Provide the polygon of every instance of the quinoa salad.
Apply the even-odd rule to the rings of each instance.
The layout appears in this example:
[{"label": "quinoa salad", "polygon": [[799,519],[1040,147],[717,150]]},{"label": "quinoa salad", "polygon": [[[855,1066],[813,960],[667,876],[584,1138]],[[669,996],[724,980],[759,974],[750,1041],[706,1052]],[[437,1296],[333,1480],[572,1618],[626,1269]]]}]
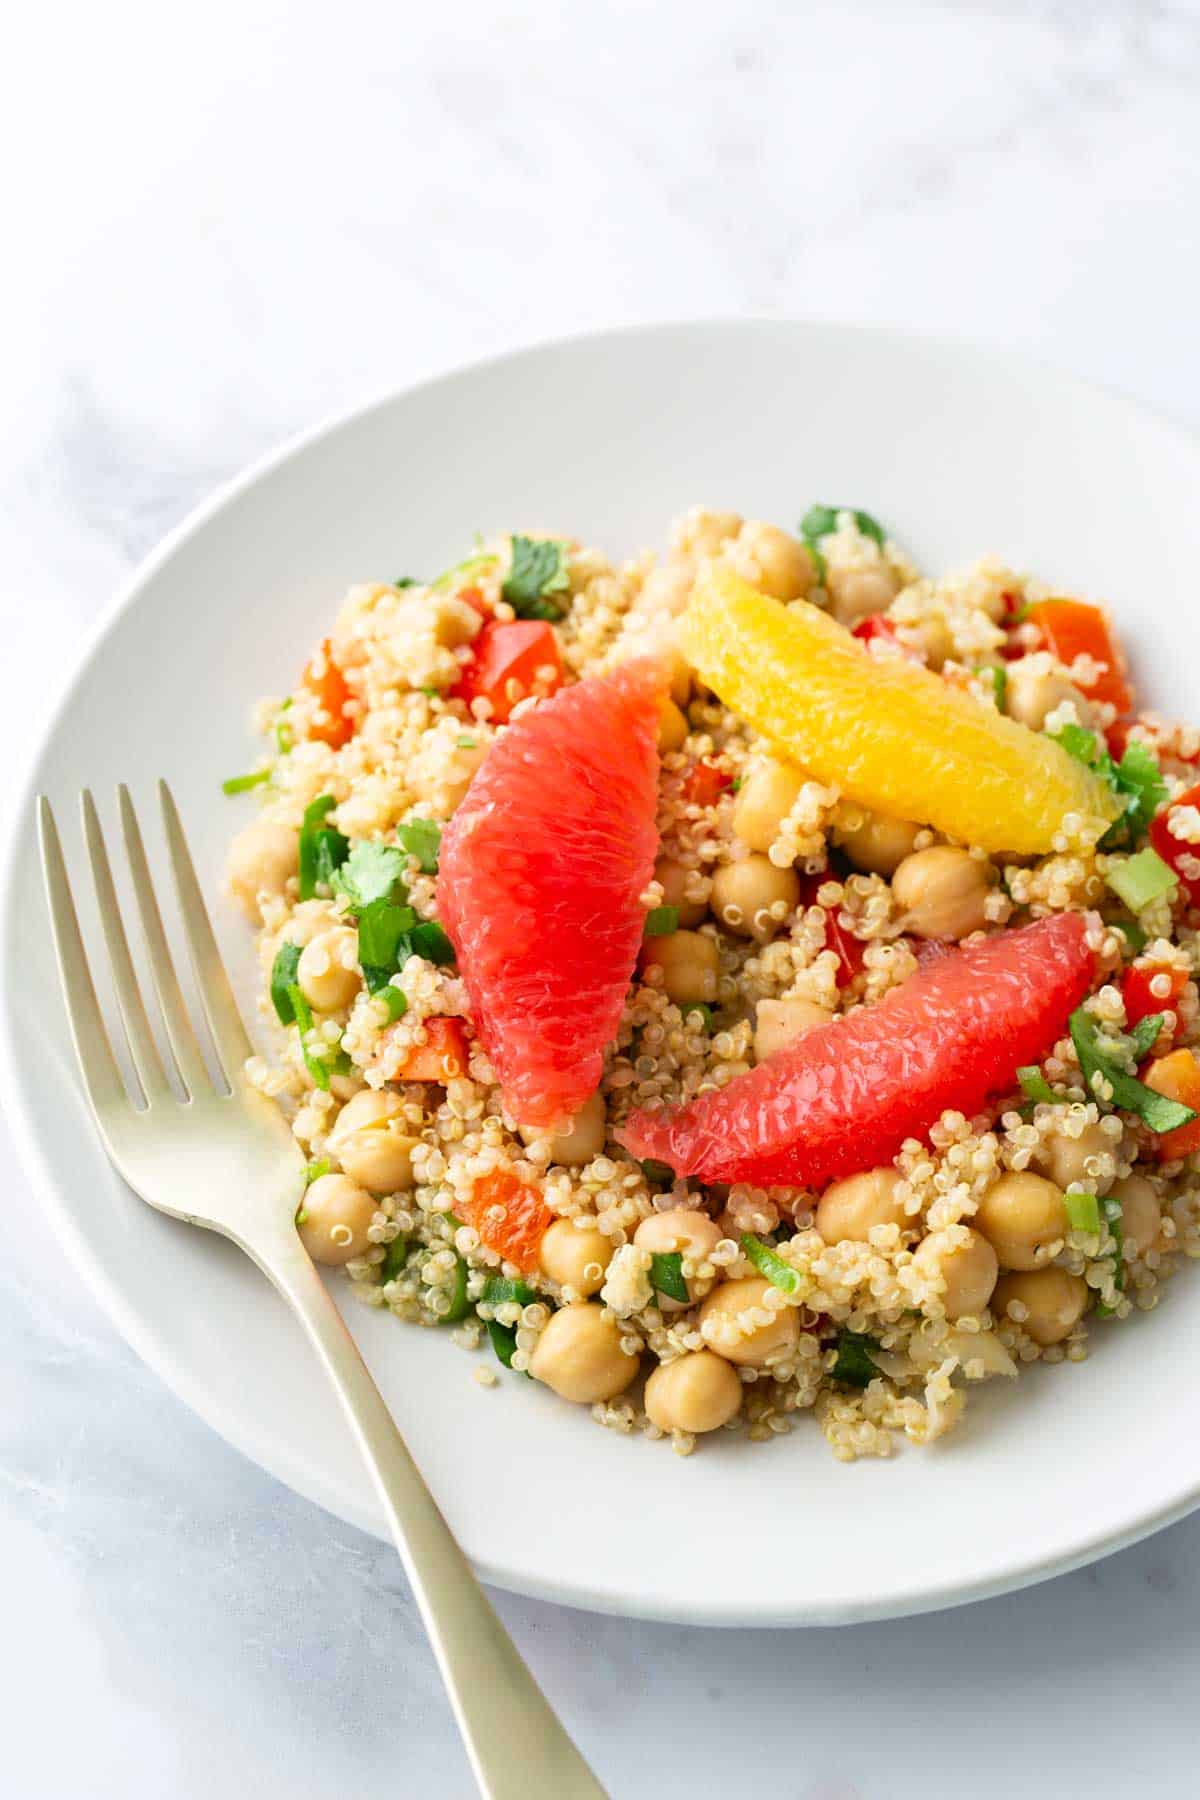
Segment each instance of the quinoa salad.
[{"label": "quinoa salad", "polygon": [[668,1442],[681,1456],[721,1429],[760,1442],[814,1425],[842,1461],[932,1441],[956,1426],[977,1383],[1106,1352],[1113,1329],[1159,1302],[1166,1279],[1200,1250],[1200,732],[1143,709],[1105,609],[987,559],[943,578],[924,575],[871,513],[813,504],[794,530],[696,506],[672,525],[665,549],[619,565],[568,537],[503,532],[434,579],[408,577],[351,588],[292,691],[258,704],[262,759],[224,787],[258,812],[233,838],[226,887],[257,933],[262,1054],[246,1073],[285,1110],[308,1165],[296,1224],[314,1259],[342,1269],[358,1301],[446,1334],[483,1387],[540,1385],[612,1430]]}]

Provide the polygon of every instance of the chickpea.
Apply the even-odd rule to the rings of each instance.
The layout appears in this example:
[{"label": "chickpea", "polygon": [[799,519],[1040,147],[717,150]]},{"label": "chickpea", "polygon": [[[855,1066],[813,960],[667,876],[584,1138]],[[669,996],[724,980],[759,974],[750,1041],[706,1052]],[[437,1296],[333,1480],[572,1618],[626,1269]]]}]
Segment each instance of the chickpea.
[{"label": "chickpea", "polygon": [[642,970],[657,967],[662,971],[664,991],[670,999],[682,1005],[693,1002],[713,1003],[716,999],[719,967],[719,952],[715,940],[706,934],[689,930],[681,930],[645,941],[641,953]]},{"label": "chickpea", "polygon": [[694,507],[682,521],[678,539],[680,549],[699,555],[717,555],[727,541],[738,536],[743,523],[742,516],[735,512],[711,512],[701,507]]},{"label": "chickpea", "polygon": [[675,906],[680,926],[691,927],[700,923],[707,914],[707,902],[687,898],[687,887],[692,871],[684,865],[665,856],[655,863],[655,878],[663,888],[663,904]]},{"label": "chickpea", "polygon": [[261,920],[259,897],[266,896],[277,899],[284,895],[288,881],[298,871],[298,832],[294,827],[267,820],[259,820],[244,828],[233,841],[227,861],[227,886],[232,896],[252,922],[257,923]]},{"label": "chickpea", "polygon": [[362,1256],[369,1245],[368,1231],[376,1209],[376,1202],[367,1189],[346,1175],[332,1173],[318,1177],[306,1190],[297,1216],[299,1235],[313,1261],[332,1266],[342,1266],[353,1258]]},{"label": "chickpea", "polygon": [[336,1011],[350,1004],[361,983],[356,932],[351,927],[337,926],[319,933],[303,948],[297,968],[297,983],[314,1010],[327,1013]]},{"label": "chickpea", "polygon": [[759,1001],[756,1008],[753,1044],[756,1059],[760,1062],[813,1029],[830,1022],[834,1015],[817,1003],[798,998],[781,1000],[764,999]]},{"label": "chickpea", "polygon": [[815,567],[809,550],[797,539],[779,528],[763,522],[748,520],[743,524],[736,540],[727,553],[727,560],[739,575],[766,595],[787,602],[806,595],[815,580]]},{"label": "chickpea", "polygon": [[991,865],[972,856],[967,850],[948,846],[936,846],[912,853],[901,862],[893,875],[892,890],[897,905],[907,916],[907,929],[924,939],[947,938],[957,941],[982,928],[987,922],[985,906],[993,874]]},{"label": "chickpea", "polygon": [[1088,1302],[1089,1290],[1084,1279],[1057,1267],[1048,1267],[1043,1269],[1003,1275],[997,1283],[992,1299],[992,1309],[998,1319],[1007,1319],[1010,1302],[1019,1302],[1026,1310],[1026,1317],[1018,1321],[1032,1340],[1043,1348],[1058,1343],[1068,1336],[1083,1315]]},{"label": "chickpea", "polygon": [[347,1175],[375,1194],[389,1194],[412,1185],[411,1152],[420,1140],[403,1132],[403,1101],[391,1090],[362,1089],[344,1105],[330,1133],[327,1144]]},{"label": "chickpea", "polygon": [[549,1139],[554,1163],[564,1167],[582,1166],[601,1154],[604,1147],[606,1128],[606,1109],[603,1094],[596,1090],[563,1128],[556,1132],[547,1132],[544,1128],[519,1126],[520,1135],[527,1144],[539,1139]]},{"label": "chickpea", "polygon": [[718,1429],[739,1413],[742,1402],[742,1382],[728,1360],[707,1351],[685,1353],[668,1363],[660,1364],[647,1380],[644,1397],[645,1409],[652,1423],[665,1432],[681,1431],[691,1434],[699,1434]]},{"label": "chickpea", "polygon": [[660,754],[665,754],[680,748],[686,740],[690,729],[687,718],[675,701],[667,697],[660,704],[657,747]]},{"label": "chickpea", "polygon": [[887,565],[880,564],[862,569],[829,569],[826,580],[831,599],[830,610],[834,618],[849,628],[865,617],[886,611],[898,591],[898,579]]},{"label": "chickpea", "polygon": [[1121,1224],[1124,1243],[1129,1245],[1136,1255],[1141,1256],[1155,1244],[1161,1231],[1162,1216],[1158,1196],[1152,1185],[1144,1176],[1131,1175],[1114,1185],[1112,1194],[1121,1204]]},{"label": "chickpea", "polygon": [[[729,1362],[759,1368],[781,1360],[798,1343],[800,1331],[797,1309],[786,1304],[777,1310],[763,1307],[766,1294],[774,1291],[765,1279],[750,1277],[723,1282],[711,1292],[701,1305],[699,1317],[700,1332],[709,1348]],[[754,1323],[745,1334],[736,1322],[742,1314],[761,1311],[768,1315],[766,1323]]]},{"label": "chickpea", "polygon": [[1003,1270],[1029,1271],[1041,1268],[1066,1234],[1067,1222],[1062,1193],[1051,1181],[1029,1172],[1015,1172],[1002,1175],[982,1196],[974,1219],[975,1227],[992,1244]]},{"label": "chickpea", "polygon": [[768,851],[779,835],[782,824],[798,798],[805,781],[804,773],[790,765],[765,758],[753,763],[736,797],[732,818],[734,834],[753,851]]},{"label": "chickpea", "polygon": [[[952,1321],[967,1316],[978,1317],[987,1305],[997,1282],[999,1267],[996,1253],[990,1242],[977,1231],[967,1227],[933,1232],[923,1239],[914,1254],[914,1266],[927,1278],[940,1277],[945,1284],[941,1297],[946,1317]],[[965,1242],[959,1234],[965,1230]]]},{"label": "chickpea", "polygon": [[1115,1157],[1120,1147],[1120,1137],[1110,1138],[1097,1121],[1085,1125],[1079,1137],[1071,1138],[1062,1129],[1058,1130],[1043,1144],[1038,1160],[1048,1178],[1062,1190],[1074,1185],[1086,1187],[1101,1195],[1107,1193],[1113,1182],[1113,1172],[1104,1177],[1096,1177],[1087,1168],[1088,1163],[1101,1156]]},{"label": "chickpea", "polygon": [[543,1236],[539,1249],[539,1261],[543,1273],[562,1287],[570,1287],[581,1296],[589,1297],[602,1287],[608,1265],[614,1252],[613,1241],[596,1229],[579,1229],[571,1219],[561,1218],[552,1223]]},{"label": "chickpea", "polygon": [[[680,1253],[687,1264],[694,1268],[706,1263],[722,1236],[721,1228],[706,1214],[693,1209],[681,1207],[655,1213],[640,1222],[634,1234],[633,1242],[638,1248],[656,1254]],[[661,1294],[656,1297],[661,1310],[668,1311],[679,1309],[684,1303],[670,1300]],[[689,1294],[693,1300],[696,1296],[693,1275],[688,1282]]]},{"label": "chickpea", "polygon": [[903,1228],[913,1223],[896,1193],[900,1177],[894,1168],[885,1166],[844,1178],[827,1187],[818,1202],[814,1222],[821,1237],[830,1244],[842,1241],[866,1242],[875,1226],[895,1224]]},{"label": "chickpea", "polygon": [[1090,726],[1094,718],[1093,710],[1078,688],[1065,677],[1047,666],[1050,659],[1036,653],[1007,664],[1007,682],[1005,698],[1005,710],[1011,718],[1035,731],[1043,730],[1047,716],[1066,701],[1074,702],[1081,726]]},{"label": "chickpea", "polygon": [[866,814],[862,824],[851,830],[834,829],[833,838],[855,867],[865,872],[890,877],[913,852],[921,826],[879,814]]},{"label": "chickpea", "polygon": [[799,882],[793,868],[779,868],[765,855],[754,853],[746,858],[720,866],[713,877],[710,907],[715,916],[732,932],[766,942],[777,932],[782,921],[774,916],[771,909],[781,904],[787,914],[794,912],[801,896]]},{"label": "chickpea", "polygon": [[530,1373],[564,1399],[587,1405],[615,1397],[629,1386],[638,1373],[639,1357],[622,1348],[620,1324],[602,1307],[594,1302],[580,1302],[555,1311],[541,1334],[530,1361]]}]

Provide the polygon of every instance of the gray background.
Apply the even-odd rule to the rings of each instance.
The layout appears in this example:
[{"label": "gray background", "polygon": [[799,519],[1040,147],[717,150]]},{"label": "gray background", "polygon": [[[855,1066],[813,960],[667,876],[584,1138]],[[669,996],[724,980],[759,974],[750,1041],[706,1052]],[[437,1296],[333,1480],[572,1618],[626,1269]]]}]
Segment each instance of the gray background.
[{"label": "gray background", "polygon": [[[208,4],[25,7],[0,68],[0,146],[8,252],[0,299],[0,664],[8,674],[0,720],[11,762],[24,756],[88,629],[137,559],[214,484],[293,430],[407,380],[519,341],[632,319],[762,310],[910,324],[1017,344],[1200,424],[1196,322],[1200,248],[1200,6],[1189,4],[710,4],[604,5]],[[52,1241],[1,1130],[6,1255],[0,1265],[0,1681],[5,1791],[26,1800],[287,1798],[471,1791],[431,1664],[392,1555],[284,1491],[207,1433],[124,1348]],[[1076,1576],[958,1613],[832,1632],[712,1634],[604,1620],[501,1597],[504,1618],[616,1797],[685,1796],[699,1787],[821,1800],[972,1794],[1193,1793],[1200,1519]],[[751,1518],[732,1521],[723,1555],[754,1555]]]}]

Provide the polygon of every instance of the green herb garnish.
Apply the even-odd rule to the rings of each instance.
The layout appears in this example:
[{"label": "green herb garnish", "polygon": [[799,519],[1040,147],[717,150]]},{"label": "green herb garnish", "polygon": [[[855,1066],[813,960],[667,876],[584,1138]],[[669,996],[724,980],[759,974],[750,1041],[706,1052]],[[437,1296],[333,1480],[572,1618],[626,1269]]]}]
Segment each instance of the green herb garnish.
[{"label": "green herb garnish", "polygon": [[293,984],[288,990],[288,997],[298,1031],[302,1054],[305,1065],[316,1086],[327,1093],[330,1087],[330,1070],[326,1062],[310,1053],[306,1040],[313,1027],[313,1014],[310,1006],[298,984]]},{"label": "green herb garnish", "polygon": [[414,578],[409,576],[404,576],[394,580],[391,584],[396,590],[402,590],[419,585],[418,581]]},{"label": "green herb garnish", "polygon": [[486,1279],[481,1298],[482,1302],[494,1307],[515,1302],[523,1307],[532,1303],[538,1298],[536,1294],[524,1281],[491,1275]]},{"label": "green herb garnish", "polygon": [[334,795],[324,795],[313,801],[305,810],[299,838],[299,894],[302,901],[316,897],[318,885],[333,888],[335,874],[351,853],[349,841],[340,831],[323,824],[327,814],[338,805]]},{"label": "green herb garnish", "polygon": [[1095,1194],[1081,1191],[1067,1191],[1064,1195],[1064,1204],[1069,1224],[1072,1229],[1092,1235],[1098,1235],[1101,1223],[1099,1203]]},{"label": "green herb garnish", "polygon": [[687,1283],[682,1272],[682,1256],[680,1252],[652,1253],[650,1276],[654,1289],[668,1298],[686,1305],[690,1298]]},{"label": "green herb garnish", "polygon": [[479,552],[450,567],[429,584],[430,592],[439,592],[456,585],[465,578],[482,572],[497,561],[495,553]]},{"label": "green herb garnish", "polygon": [[817,504],[809,508],[800,523],[800,534],[807,540],[816,541],[836,531],[839,512],[850,512],[858,530],[875,541],[881,548],[885,543],[885,533],[876,519],[868,513],[858,509]]},{"label": "green herb garnish", "polygon": [[1100,1200],[1100,1208],[1104,1221],[1115,1241],[1113,1284],[1118,1292],[1123,1292],[1125,1288],[1123,1217],[1121,1202],[1113,1196],[1107,1196]]},{"label": "green herb garnish", "polygon": [[679,911],[675,905],[662,905],[649,910],[646,915],[644,926],[644,936],[651,938],[674,934],[679,928]]},{"label": "green herb garnish", "polygon": [[290,753],[294,746],[294,734],[290,723],[282,717],[293,705],[292,697],[288,697],[281,703],[274,727],[274,735],[278,754],[282,756]]},{"label": "green herb garnish", "polygon": [[453,945],[443,928],[436,921],[421,921],[411,928],[408,934],[411,953],[439,966],[453,963],[455,956]]},{"label": "green herb garnish", "polygon": [[408,1255],[408,1240],[402,1236],[397,1236],[387,1246],[383,1262],[380,1266],[383,1285],[390,1282],[399,1274],[406,1264]]},{"label": "green herb garnish", "polygon": [[1138,913],[1154,901],[1173,893],[1177,886],[1178,877],[1152,847],[1146,847],[1135,855],[1121,859],[1108,872],[1105,879],[1108,886],[1134,913]]},{"label": "green herb garnish", "polygon": [[833,1379],[864,1389],[880,1372],[870,1353],[879,1349],[877,1341],[869,1335],[844,1330],[839,1333],[836,1358],[831,1372]]},{"label": "green herb garnish", "polygon": [[268,767],[251,773],[226,779],[221,784],[223,793],[228,796],[239,794],[271,782],[272,769]]},{"label": "green herb garnish", "polygon": [[280,1022],[286,1026],[294,1023],[295,1016],[289,992],[296,982],[301,946],[291,943],[282,943],[278,950],[272,966],[269,989],[271,999]]},{"label": "green herb garnish", "polygon": [[1122,934],[1126,941],[1126,955],[1131,958],[1140,953],[1148,941],[1146,932],[1133,920],[1110,921],[1110,928]]},{"label": "green herb garnish", "polygon": [[569,587],[567,567],[568,545],[562,540],[536,540],[515,533],[511,540],[511,566],[502,586],[502,596],[513,608],[518,617],[551,621],[559,619],[566,608],[551,597],[565,592]]},{"label": "green herb garnish", "polygon": [[442,826],[435,821],[417,818],[400,824],[397,828],[397,836],[406,853],[417,857],[421,872],[430,875],[437,872]]},{"label": "green herb garnish", "polygon": [[402,902],[406,895],[404,880],[407,864],[405,851],[396,846],[387,845],[375,840],[364,840],[356,844],[336,873],[333,885],[338,893],[346,897],[356,912],[382,900]]},{"label": "green herb garnish", "polygon": [[470,1303],[467,1296],[468,1268],[462,1256],[455,1252],[456,1262],[450,1290],[450,1306],[447,1312],[440,1315],[440,1322],[447,1324],[460,1322],[470,1310]]},{"label": "green herb garnish", "polygon": [[[1125,1062],[1145,1054],[1161,1029],[1162,1015],[1154,1015],[1140,1024],[1137,1032],[1121,1039],[1121,1048],[1115,1053],[1100,1046],[1101,1026],[1092,1015],[1081,1007],[1070,1015],[1069,1027],[1088,1093],[1101,1105],[1133,1112],[1154,1132],[1160,1134],[1174,1130],[1197,1118],[1193,1110],[1154,1091],[1126,1071]],[[1096,1074],[1111,1086],[1111,1098],[1102,1100],[1092,1082]],[[1154,1028],[1149,1044],[1145,1043],[1145,1026]]]},{"label": "green herb garnish", "polygon": [[750,1232],[741,1233],[740,1243],[743,1253],[769,1282],[786,1294],[798,1294],[805,1284],[802,1275],[759,1238]]},{"label": "green herb garnish", "polygon": [[694,1014],[699,1015],[702,1028],[707,1032],[711,1031],[714,1015],[714,1010],[709,1004],[701,1002],[688,1002],[683,1005],[682,1012],[684,1020]]},{"label": "green herb garnish", "polygon": [[323,1176],[331,1172],[332,1164],[328,1159],[320,1159],[306,1165],[305,1174],[305,1184],[306,1188]]},{"label": "green herb garnish", "polygon": [[389,986],[392,974],[397,973],[410,952],[408,945],[408,934],[417,921],[417,915],[411,907],[380,898],[365,907],[358,917],[358,953],[367,989],[376,995]]},{"label": "green herb garnish", "polygon": [[1063,1104],[1061,1097],[1054,1092],[1037,1066],[1031,1065],[1018,1068],[1017,1077],[1023,1091],[1031,1101],[1055,1104]]},{"label": "green herb garnish", "polygon": [[460,749],[473,749],[477,747],[477,739],[468,735],[460,735],[456,740],[456,747]]},{"label": "green herb garnish", "polygon": [[1153,816],[1167,796],[1167,789],[1156,760],[1145,745],[1135,740],[1129,742],[1119,763],[1115,763],[1097,734],[1076,724],[1066,724],[1049,735],[1074,757],[1106,783],[1122,803],[1121,814],[1100,841],[1100,848],[1110,850],[1134,842],[1144,834]]},{"label": "green herb garnish", "polygon": [[1004,711],[1007,696],[1008,684],[1008,676],[1006,668],[1001,665],[995,665],[986,671],[990,675],[996,709],[1000,712]]},{"label": "green herb garnish", "polygon": [[404,992],[390,983],[376,991],[375,998],[382,1000],[386,1006],[389,1023],[394,1023],[406,1013],[408,1002]]}]

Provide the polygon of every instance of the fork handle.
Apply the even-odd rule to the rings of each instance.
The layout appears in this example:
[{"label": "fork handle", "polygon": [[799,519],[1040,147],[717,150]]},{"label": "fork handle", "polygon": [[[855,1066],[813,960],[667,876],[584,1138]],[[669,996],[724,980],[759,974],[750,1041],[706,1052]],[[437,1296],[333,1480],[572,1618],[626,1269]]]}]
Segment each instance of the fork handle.
[{"label": "fork handle", "polygon": [[480,1791],[486,1800],[605,1800],[605,1794],[542,1693],[482,1589],[424,1481],[343,1319],[297,1236],[267,1256],[247,1246],[295,1312],[331,1380],[376,1487],[435,1654]]}]

